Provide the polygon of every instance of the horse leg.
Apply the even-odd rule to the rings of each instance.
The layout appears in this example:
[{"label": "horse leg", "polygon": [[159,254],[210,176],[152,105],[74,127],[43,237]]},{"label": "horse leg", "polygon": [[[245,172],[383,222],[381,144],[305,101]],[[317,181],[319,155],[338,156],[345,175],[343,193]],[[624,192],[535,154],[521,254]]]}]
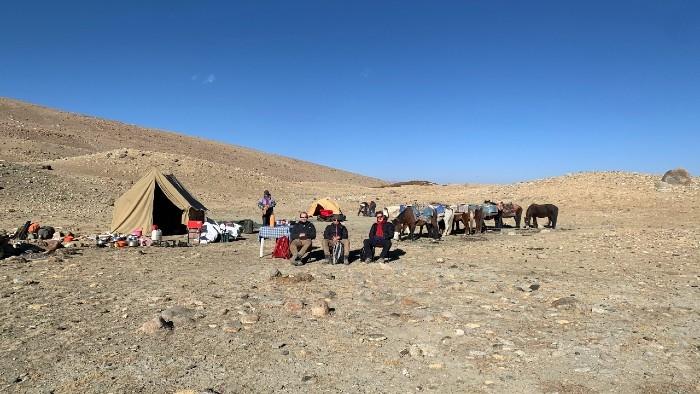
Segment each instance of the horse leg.
[{"label": "horse leg", "polygon": [[521,216],[518,214],[517,213],[514,217],[515,222],[516,226],[516,228],[520,228],[520,226]]},{"label": "horse leg", "polygon": [[537,228],[538,228],[537,218],[538,217],[534,216],[532,218],[532,227]]}]

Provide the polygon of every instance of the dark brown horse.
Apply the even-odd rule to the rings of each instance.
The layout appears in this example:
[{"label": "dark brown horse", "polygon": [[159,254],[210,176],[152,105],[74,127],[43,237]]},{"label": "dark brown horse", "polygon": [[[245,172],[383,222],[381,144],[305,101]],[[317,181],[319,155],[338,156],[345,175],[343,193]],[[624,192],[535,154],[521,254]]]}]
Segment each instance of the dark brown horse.
[{"label": "dark brown horse", "polygon": [[503,227],[503,218],[514,218],[516,224],[516,228],[520,228],[520,224],[523,210],[521,206],[518,205],[511,202],[509,203],[503,203],[502,201],[494,202],[487,200],[483,204],[495,205],[498,210],[498,214],[489,216],[484,218],[485,220],[494,219],[496,228],[500,228]]},{"label": "dark brown horse", "polygon": [[538,227],[537,218],[543,218],[547,217],[549,222],[546,227],[556,228],[557,219],[558,215],[558,207],[552,204],[531,204],[527,209],[525,219],[525,227],[530,227],[530,221],[532,218],[532,227],[536,228]]},{"label": "dark brown horse", "polygon": [[437,213],[433,208],[431,217],[427,219],[423,218],[416,218],[413,208],[408,206],[394,219],[392,221],[398,234],[399,240],[405,227],[409,227],[409,240],[415,240],[420,234],[415,236],[415,230],[416,226],[420,226],[427,225],[428,235],[436,239],[440,237],[439,229],[437,221]]}]

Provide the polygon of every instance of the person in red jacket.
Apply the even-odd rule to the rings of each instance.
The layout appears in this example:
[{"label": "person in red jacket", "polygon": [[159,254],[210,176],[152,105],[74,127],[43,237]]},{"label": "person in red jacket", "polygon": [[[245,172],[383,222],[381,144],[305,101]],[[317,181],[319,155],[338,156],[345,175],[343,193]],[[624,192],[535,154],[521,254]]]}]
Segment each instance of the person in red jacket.
[{"label": "person in red jacket", "polygon": [[391,247],[392,242],[391,241],[394,235],[394,225],[390,222],[386,220],[382,211],[380,211],[376,213],[376,223],[373,224],[369,232],[369,238],[364,240],[363,245],[363,249],[361,261],[366,262],[370,262],[374,260],[374,248],[377,246],[381,246],[382,250],[378,259],[382,259],[385,263],[389,261],[388,253]]}]

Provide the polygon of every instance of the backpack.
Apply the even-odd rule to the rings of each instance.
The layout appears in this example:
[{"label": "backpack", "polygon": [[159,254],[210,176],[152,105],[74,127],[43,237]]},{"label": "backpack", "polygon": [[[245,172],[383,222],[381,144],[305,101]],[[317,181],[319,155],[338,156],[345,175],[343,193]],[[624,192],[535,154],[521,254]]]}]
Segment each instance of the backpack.
[{"label": "backpack", "polygon": [[47,226],[43,226],[38,230],[37,234],[39,239],[44,240],[51,239],[55,233],[55,229],[53,227]]},{"label": "backpack", "polygon": [[252,234],[253,232],[254,223],[253,220],[249,219],[245,219],[238,222],[238,224],[242,226],[242,232],[246,234]]},{"label": "backpack", "polygon": [[278,258],[289,259],[291,256],[289,245],[289,237],[283,236],[276,240],[275,247],[272,256],[274,258]]}]

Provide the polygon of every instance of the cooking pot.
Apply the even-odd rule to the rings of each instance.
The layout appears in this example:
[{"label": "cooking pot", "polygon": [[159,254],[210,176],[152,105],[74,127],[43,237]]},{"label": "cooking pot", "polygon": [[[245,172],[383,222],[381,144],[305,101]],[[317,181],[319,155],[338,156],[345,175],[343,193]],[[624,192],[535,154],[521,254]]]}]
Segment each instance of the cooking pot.
[{"label": "cooking pot", "polygon": [[128,240],[128,246],[131,247],[135,247],[139,246],[139,242],[138,239],[132,239]]}]

